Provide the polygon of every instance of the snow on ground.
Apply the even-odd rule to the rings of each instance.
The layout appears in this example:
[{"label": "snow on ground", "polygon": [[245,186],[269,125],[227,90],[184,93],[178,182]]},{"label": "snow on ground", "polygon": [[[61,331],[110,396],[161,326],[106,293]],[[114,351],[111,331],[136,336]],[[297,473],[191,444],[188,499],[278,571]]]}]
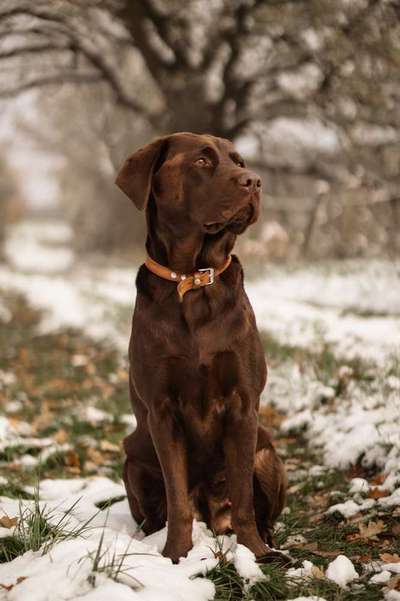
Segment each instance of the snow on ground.
[{"label": "snow on ground", "polygon": [[[10,233],[6,243],[6,252],[10,265],[0,265],[0,290],[15,290],[25,294],[33,306],[46,312],[41,324],[41,331],[46,332],[65,327],[72,327],[82,329],[90,336],[100,339],[109,339],[122,351],[127,350],[128,326],[128,310],[132,306],[135,295],[135,268],[107,267],[76,262],[69,244],[71,232],[67,225],[57,222],[24,222],[10,229]],[[119,313],[121,309],[127,312],[121,328]],[[2,310],[0,302],[0,318]]]},{"label": "snow on ground", "polygon": [[[382,498],[366,499],[370,484],[366,481],[353,481],[346,500],[329,508],[348,517],[361,511],[400,505],[400,264],[377,260],[372,262],[353,261],[314,266],[268,268],[260,279],[245,283],[260,326],[281,342],[306,348],[316,354],[327,342],[344,362],[334,382],[322,382],[308,365],[302,369],[291,359],[273,369],[265,396],[288,416],[281,427],[287,431],[304,430],[310,444],[321,450],[325,467],[346,468],[360,460],[366,466],[377,465],[385,478],[376,488],[386,493]],[[166,530],[145,538],[136,532],[126,501],[115,503],[108,512],[98,510],[95,503],[123,494],[122,486],[103,478],[78,480],[41,482],[41,499],[56,516],[77,501],[70,518],[76,527],[96,514],[85,536],[57,543],[48,554],[30,552],[0,567],[0,583],[13,588],[0,590],[0,599],[47,601],[54,599],[100,601],[115,597],[122,600],[135,598],[153,601],[205,600],[213,598],[214,586],[209,580],[198,577],[216,564],[215,541],[202,523],[194,523],[194,549],[177,567],[159,554],[165,541]],[[41,326],[44,332],[67,326],[76,327],[97,338],[107,338],[126,354],[131,313],[134,297],[135,266],[121,265],[117,267],[76,261],[69,245],[70,231],[58,223],[25,223],[12,228],[6,249],[11,265],[0,265],[0,290],[15,289],[26,295],[31,304],[45,311]],[[221,543],[249,584],[261,575],[248,550],[236,546],[235,537],[224,537]],[[105,565],[115,553],[123,557],[123,568],[117,582],[113,580],[109,565],[93,576],[93,558],[104,531]],[[24,442],[36,447],[28,429],[19,431],[3,417],[0,423],[1,448]],[[356,575],[346,561],[338,558],[329,573],[334,581],[346,586]],[[346,361],[355,356],[371,361],[372,378],[356,379]],[[0,504],[9,517],[18,516],[19,509],[15,501],[2,497]],[[57,451],[53,442],[42,438],[40,454]],[[8,321],[7,309],[0,302],[0,320]],[[383,563],[373,577],[384,578]],[[91,408],[94,421],[102,417]],[[337,398],[338,383],[345,387]]]},{"label": "snow on ground", "polygon": [[[376,261],[350,261],[300,267],[291,270],[287,268],[268,267],[262,277],[255,281],[246,281],[246,288],[256,314],[259,327],[267,329],[281,341],[300,346],[319,348],[325,343],[334,344],[339,354],[350,357],[361,356],[383,363],[386,357],[400,348],[400,262]],[[12,267],[0,266],[0,289],[14,288],[26,294],[33,305],[49,311],[42,324],[43,330],[52,330],[65,325],[84,329],[90,335],[100,338],[112,338],[121,350],[126,349],[129,318],[135,295],[134,282],[137,266],[124,264],[118,267],[75,261],[70,245],[71,232],[63,222],[24,222],[11,228],[6,245],[6,254]]]},{"label": "snow on ground", "polygon": [[360,356],[383,364],[387,355],[400,350],[400,261],[348,261],[325,263],[296,269],[292,271],[281,268],[269,268],[259,280],[247,283],[246,287],[256,315],[259,327],[267,329],[281,340],[297,346],[319,348],[324,343],[334,344],[337,354],[348,357]]},{"label": "snow on ground", "polygon": [[[247,282],[246,288],[255,311],[258,325],[282,342],[304,347],[316,353],[325,344],[331,344],[336,355],[350,358],[356,356],[375,362],[383,376],[370,382],[367,389],[352,379],[344,364],[342,377],[350,380],[345,396],[336,403],[334,387],[322,384],[314,374],[300,372],[297,366],[290,363],[272,372],[266,394],[287,414],[286,429],[307,427],[310,440],[323,449],[325,462],[342,468],[354,463],[365,453],[364,464],[378,463],[388,476],[393,487],[400,460],[400,424],[398,407],[400,402],[400,261],[336,262],[294,268],[284,267],[268,267],[260,279]],[[92,336],[111,340],[122,352],[126,352],[132,308],[135,295],[134,281],[136,268],[132,266],[109,267],[75,261],[70,246],[71,233],[65,224],[58,222],[24,222],[11,228],[6,246],[6,253],[14,267],[0,265],[0,289],[16,289],[27,295],[30,303],[46,311],[40,328],[46,331],[69,325],[80,328]],[[394,373],[386,375],[389,363]]]},{"label": "snow on ground", "polygon": [[397,369],[399,376],[382,374],[366,382],[351,379],[351,369],[345,366],[341,369],[349,378],[346,389],[336,398],[335,382],[330,386],[322,384],[314,373],[306,370],[301,372],[297,367],[281,367],[271,371],[269,385],[264,394],[264,399],[273,401],[287,416],[281,427],[286,431],[303,431],[312,446],[321,449],[324,461],[327,466],[343,469],[349,468],[360,460],[365,467],[377,466],[386,477],[383,489],[392,491],[400,485],[400,357],[391,364],[391,369]]},{"label": "snow on ground", "polygon": [[[145,538],[132,520],[126,500],[114,503],[108,510],[98,510],[96,503],[123,495],[124,487],[105,478],[42,481],[40,489],[40,506],[50,524],[57,525],[62,518],[64,530],[69,532],[65,539],[50,545],[46,551],[29,551],[10,562],[0,565],[0,599],[13,601],[92,600],[99,601],[110,598],[151,601],[206,601],[214,597],[215,589],[211,581],[201,577],[217,564],[216,552],[221,546],[234,561],[237,553],[243,563],[243,548],[236,544],[235,537],[220,537],[218,543],[203,524],[194,522],[193,529],[194,546],[186,558],[176,565],[160,554],[166,537],[166,529]],[[13,518],[34,507],[34,501],[23,501],[23,505],[17,500],[0,497],[0,512]],[[253,576],[258,568],[253,556],[249,556],[244,563],[243,571]],[[7,536],[17,531],[1,527],[0,536]],[[99,564],[96,568],[96,553],[100,556]],[[79,537],[73,534],[83,527]]]}]

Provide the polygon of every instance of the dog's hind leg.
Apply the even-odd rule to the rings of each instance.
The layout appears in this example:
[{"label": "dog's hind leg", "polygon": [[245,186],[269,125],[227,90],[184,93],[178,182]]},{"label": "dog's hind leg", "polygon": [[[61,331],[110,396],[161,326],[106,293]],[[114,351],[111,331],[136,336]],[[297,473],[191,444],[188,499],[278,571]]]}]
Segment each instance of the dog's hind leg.
[{"label": "dog's hind leg", "polygon": [[257,449],[255,459],[254,482],[254,501],[257,527],[260,534],[264,541],[270,546],[274,546],[272,536],[273,527],[274,523],[284,508],[286,498],[287,480],[285,470],[282,462],[271,443],[266,431],[260,433],[265,436],[265,446]]}]

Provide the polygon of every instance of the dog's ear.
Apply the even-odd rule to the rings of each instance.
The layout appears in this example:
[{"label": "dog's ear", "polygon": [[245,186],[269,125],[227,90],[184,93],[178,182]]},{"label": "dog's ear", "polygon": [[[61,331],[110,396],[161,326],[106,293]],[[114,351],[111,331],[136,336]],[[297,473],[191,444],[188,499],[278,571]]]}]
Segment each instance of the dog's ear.
[{"label": "dog's ear", "polygon": [[168,136],[159,138],[142,148],[138,150],[126,160],[119,172],[115,181],[117,185],[135,204],[139,210],[143,210],[147,203],[151,190],[152,177],[156,166],[158,166],[162,155],[166,148],[167,144]]}]

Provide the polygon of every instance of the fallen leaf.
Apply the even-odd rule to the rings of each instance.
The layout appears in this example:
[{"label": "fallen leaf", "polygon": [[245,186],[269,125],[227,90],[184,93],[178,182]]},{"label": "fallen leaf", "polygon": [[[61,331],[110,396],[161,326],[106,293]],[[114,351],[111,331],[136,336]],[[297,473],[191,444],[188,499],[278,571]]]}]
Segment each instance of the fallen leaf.
[{"label": "fallen leaf", "polygon": [[25,578],[27,577],[18,577],[16,583],[14,584],[8,585],[0,584],[0,588],[1,587],[6,590],[9,591],[21,582],[27,579]]},{"label": "fallen leaf", "polygon": [[316,551],[312,551],[312,553],[318,556],[324,557],[326,558],[337,557],[340,553],[340,551],[330,551],[314,550]]},{"label": "fallen leaf", "polygon": [[304,483],[300,483],[290,486],[287,490],[287,492],[290,494],[292,494],[298,491],[304,487]]},{"label": "fallen leaf", "polygon": [[47,400],[43,400],[41,404],[41,410],[40,414],[35,417],[31,423],[31,426],[34,431],[37,432],[46,428],[54,421],[54,413],[51,411],[50,406]]},{"label": "fallen leaf", "polygon": [[313,565],[311,569],[311,573],[314,578],[319,579],[323,579],[325,576],[324,571],[320,568],[317,566]]},{"label": "fallen leaf", "polygon": [[382,553],[384,554],[380,554],[380,559],[385,562],[388,563],[400,563],[400,558],[398,554]]},{"label": "fallen leaf", "polygon": [[400,575],[397,575],[393,577],[386,583],[386,587],[391,590],[400,590]]},{"label": "fallen leaf", "polygon": [[309,498],[309,502],[311,507],[315,508],[324,509],[326,508],[329,502],[328,497],[326,494],[316,494],[310,497]]},{"label": "fallen leaf", "polygon": [[308,543],[295,545],[292,546],[295,548],[297,548],[311,551],[312,552],[317,551],[318,549],[318,543],[316,542],[312,542]]},{"label": "fallen leaf", "polygon": [[386,490],[382,490],[376,487],[374,487],[369,491],[368,496],[369,498],[376,499],[383,498],[388,496],[391,494],[390,491]]},{"label": "fallen leaf", "polygon": [[394,523],[391,528],[391,530],[392,534],[400,536],[400,523]]},{"label": "fallen leaf", "polygon": [[67,467],[66,470],[69,474],[76,475],[80,475],[81,471],[80,467],[77,467],[73,466],[71,467]]},{"label": "fallen leaf", "polygon": [[387,476],[385,474],[381,473],[382,474],[379,474],[372,479],[372,484],[377,485],[382,485],[384,481],[385,481]]},{"label": "fallen leaf", "polygon": [[99,469],[99,465],[89,460],[90,461],[85,461],[85,470],[89,472],[97,472]]},{"label": "fallen leaf", "polygon": [[315,524],[320,522],[324,519],[324,515],[319,513],[315,513],[315,515],[314,515],[309,518],[309,522],[312,524]]},{"label": "fallen leaf", "polygon": [[5,515],[0,518],[0,526],[4,528],[8,528],[9,529],[17,525],[18,521],[17,517],[10,518],[9,516]]},{"label": "fallen leaf", "polygon": [[[371,555],[367,554],[363,554],[358,557],[358,559],[359,561],[365,563],[371,561]],[[355,557],[354,558],[355,560]]]},{"label": "fallen leaf", "polygon": [[110,442],[106,440],[102,440],[100,443],[100,446],[101,450],[109,452],[120,453],[120,448],[118,445],[110,443]]},{"label": "fallen leaf", "polygon": [[369,521],[367,525],[360,523],[359,526],[359,533],[360,531],[359,537],[365,539],[376,538],[377,535],[381,533],[385,530],[385,523],[381,520],[376,521],[378,522]]},{"label": "fallen leaf", "polygon": [[64,444],[68,439],[68,435],[66,431],[62,428],[61,427],[53,436],[54,440],[58,443],[60,444]]},{"label": "fallen leaf", "polygon": [[79,468],[80,468],[80,460],[79,456],[75,451],[71,450],[66,453],[65,458],[65,464],[70,467]]},{"label": "fallen leaf", "polygon": [[[92,462],[97,465],[103,465],[105,460],[104,459],[103,455],[97,450],[91,447],[89,447],[86,452],[88,459]],[[86,463],[85,466],[87,467]]]}]

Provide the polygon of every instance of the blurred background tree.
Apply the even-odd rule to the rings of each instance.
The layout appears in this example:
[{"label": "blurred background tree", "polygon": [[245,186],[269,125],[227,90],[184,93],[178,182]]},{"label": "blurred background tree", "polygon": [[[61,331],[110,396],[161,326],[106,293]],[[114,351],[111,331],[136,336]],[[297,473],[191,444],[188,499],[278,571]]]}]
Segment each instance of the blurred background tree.
[{"label": "blurred background tree", "polygon": [[3,244],[5,237],[7,224],[11,223],[19,218],[23,210],[23,202],[18,193],[18,187],[15,173],[14,173],[3,156],[0,156],[0,259],[2,258]]},{"label": "blurred background tree", "polygon": [[29,132],[39,145],[65,159],[58,175],[64,209],[75,228],[77,246],[89,250],[110,250],[141,238],[142,224],[129,205],[123,205],[111,183],[117,166],[128,153],[156,134],[182,130],[208,132],[235,140],[251,164],[263,174],[267,223],[254,230],[243,246],[248,252],[283,257],[304,254],[312,256],[374,254],[399,251],[400,177],[400,5],[398,0],[116,0],[63,0],[43,1],[3,0],[0,10],[0,59],[3,71],[0,87],[0,98],[9,99],[36,88],[42,117],[39,126]]}]

